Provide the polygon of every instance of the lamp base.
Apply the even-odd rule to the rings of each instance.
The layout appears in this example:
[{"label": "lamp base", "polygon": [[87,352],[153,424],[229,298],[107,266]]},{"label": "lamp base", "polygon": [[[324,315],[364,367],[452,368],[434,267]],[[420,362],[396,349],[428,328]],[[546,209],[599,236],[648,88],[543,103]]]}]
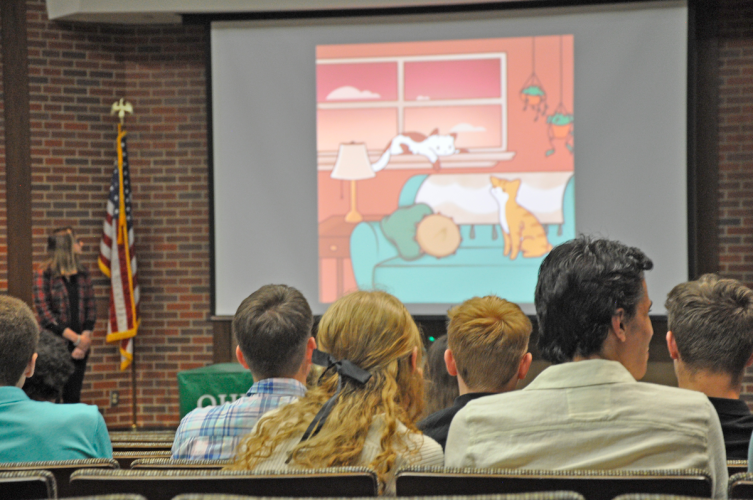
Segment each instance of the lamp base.
[{"label": "lamp base", "polygon": [[352,210],[347,213],[345,217],[345,221],[351,223],[357,223],[362,221],[363,219],[362,215],[357,211],[356,210]]}]

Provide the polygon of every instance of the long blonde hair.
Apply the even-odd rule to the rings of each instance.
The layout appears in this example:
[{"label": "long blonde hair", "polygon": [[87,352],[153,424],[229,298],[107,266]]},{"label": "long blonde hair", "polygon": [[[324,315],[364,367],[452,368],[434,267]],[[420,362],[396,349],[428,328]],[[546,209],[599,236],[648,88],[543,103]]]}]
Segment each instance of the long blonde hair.
[{"label": "long blonde hair", "polygon": [[77,273],[83,269],[78,257],[73,249],[76,239],[71,227],[66,227],[54,231],[48,238],[48,250],[50,253],[50,258],[46,261],[44,265],[51,270],[54,276],[69,276]]},{"label": "long blonde hair", "polygon": [[[411,359],[414,348],[418,348],[417,362],[420,366],[422,354],[420,334],[415,323],[403,304],[392,295],[379,291],[359,291],[348,295],[335,302],[321,318],[317,338],[321,350],[330,354],[337,360],[347,359],[373,375],[363,387],[346,377],[338,400],[319,433],[294,447],[290,455],[290,462],[304,468],[365,465],[375,470],[383,486],[399,454],[415,454],[417,446],[406,435],[417,431],[414,424],[423,409],[423,384],[420,370],[412,369]],[[284,407],[274,415],[262,418],[253,433],[244,439],[234,462],[229,468],[238,470],[253,469],[272,454],[279,445],[288,439],[299,439],[320,408],[336,391],[339,376],[332,370],[325,372],[318,386],[312,389],[302,398]],[[370,464],[358,464],[366,438],[375,416],[382,419],[380,442],[381,451]],[[404,424],[408,430],[398,431],[398,423]]]}]

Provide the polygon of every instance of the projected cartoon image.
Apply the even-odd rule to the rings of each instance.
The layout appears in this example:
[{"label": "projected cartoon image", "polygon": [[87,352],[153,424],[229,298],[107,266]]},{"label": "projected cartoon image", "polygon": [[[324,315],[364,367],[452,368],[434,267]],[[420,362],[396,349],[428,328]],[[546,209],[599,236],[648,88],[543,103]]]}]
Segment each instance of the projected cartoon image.
[{"label": "projected cartoon image", "polygon": [[[356,289],[384,289],[407,303],[456,303],[475,295],[496,294],[515,302],[532,303],[539,263],[554,246],[575,236],[573,117],[573,35],[556,36],[317,46],[316,59],[318,215],[319,231],[320,301],[326,304]],[[565,116],[566,135],[558,127]],[[552,113],[546,102],[559,103]]]}]

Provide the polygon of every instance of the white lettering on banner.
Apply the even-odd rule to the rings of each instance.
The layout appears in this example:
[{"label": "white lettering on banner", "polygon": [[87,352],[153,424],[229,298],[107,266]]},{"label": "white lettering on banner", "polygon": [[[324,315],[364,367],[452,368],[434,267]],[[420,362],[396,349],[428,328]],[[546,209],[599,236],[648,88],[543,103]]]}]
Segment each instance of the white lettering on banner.
[{"label": "white lettering on banner", "polygon": [[[217,400],[213,395],[209,394],[205,394],[200,396],[196,404],[197,408],[201,408],[209,406],[218,406]],[[219,400],[219,404],[224,404],[227,400],[228,394],[220,394],[216,396],[218,396]],[[235,402],[241,394],[233,393],[228,396],[230,396],[230,402]],[[203,404],[204,400],[208,400],[210,404]]]},{"label": "white lettering on banner", "polygon": [[204,394],[206,395],[203,395],[198,399],[196,404],[197,408],[202,408],[206,405],[201,404],[204,399],[208,399],[211,403],[205,406],[216,406],[217,404],[216,400],[213,396],[209,394]]}]

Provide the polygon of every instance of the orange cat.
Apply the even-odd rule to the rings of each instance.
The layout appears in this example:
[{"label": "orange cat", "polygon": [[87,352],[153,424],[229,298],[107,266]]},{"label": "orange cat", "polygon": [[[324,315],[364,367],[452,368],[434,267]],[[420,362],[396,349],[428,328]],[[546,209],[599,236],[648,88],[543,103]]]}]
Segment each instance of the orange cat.
[{"label": "orange cat", "polygon": [[543,256],[551,250],[552,246],[548,241],[546,233],[542,225],[531,212],[517,203],[516,199],[521,183],[520,179],[512,181],[491,177],[492,188],[491,193],[499,205],[499,213],[504,239],[504,256],[509,255],[511,260],[515,259],[521,250],[524,257],[529,258]]}]

